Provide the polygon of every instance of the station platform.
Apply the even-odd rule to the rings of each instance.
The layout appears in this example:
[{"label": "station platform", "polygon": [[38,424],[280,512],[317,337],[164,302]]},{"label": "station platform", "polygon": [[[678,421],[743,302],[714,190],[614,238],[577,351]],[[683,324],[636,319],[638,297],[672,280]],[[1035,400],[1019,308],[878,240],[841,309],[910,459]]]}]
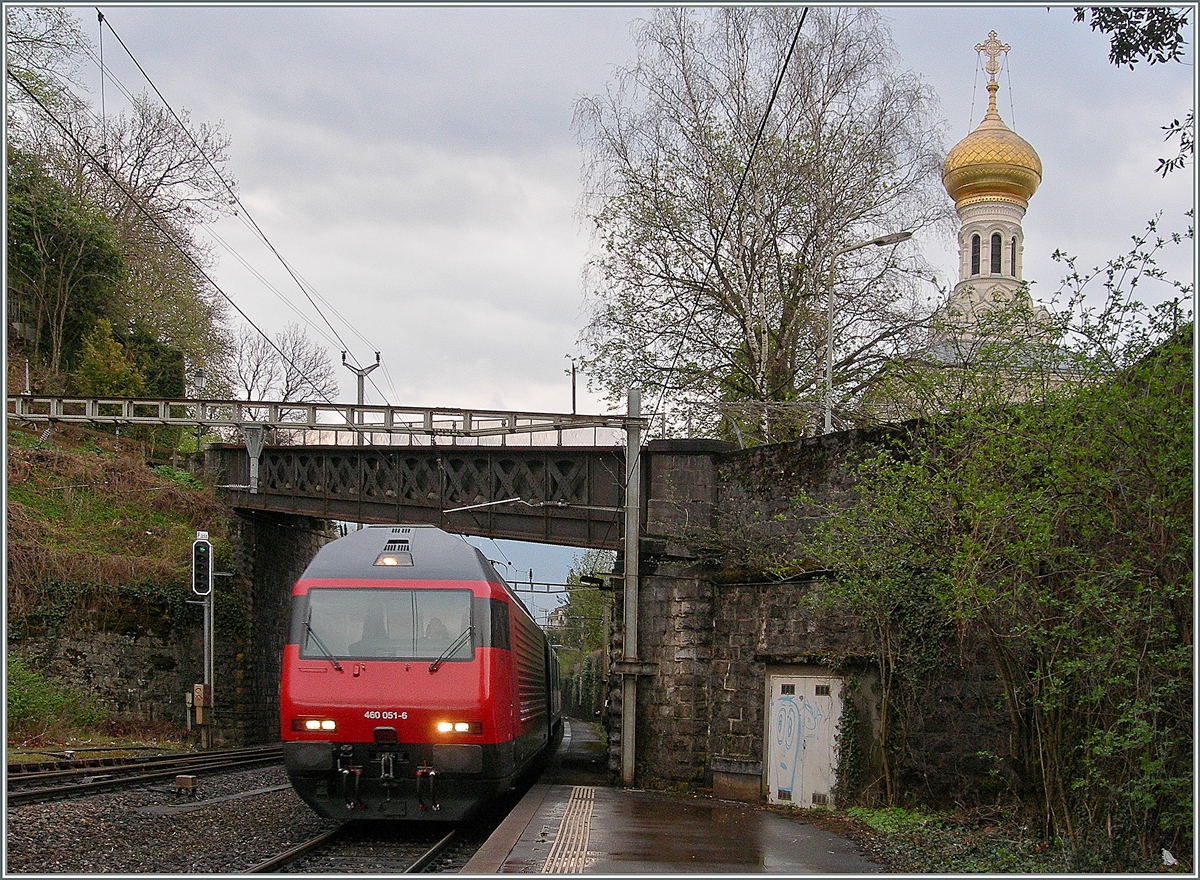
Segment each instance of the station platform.
[{"label": "station platform", "polygon": [[566,725],[562,744],[549,768],[460,873],[637,874],[670,873],[868,874],[884,872],[884,868],[864,858],[848,840],[791,817],[750,805],[709,799],[676,797],[605,785],[606,748],[596,725],[571,719]]}]

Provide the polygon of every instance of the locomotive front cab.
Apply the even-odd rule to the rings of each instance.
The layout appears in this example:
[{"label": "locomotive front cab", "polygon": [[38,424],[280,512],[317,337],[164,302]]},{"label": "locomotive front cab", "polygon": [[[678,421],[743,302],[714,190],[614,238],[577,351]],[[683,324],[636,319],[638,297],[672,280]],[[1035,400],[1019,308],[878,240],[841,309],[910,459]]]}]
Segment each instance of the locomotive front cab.
[{"label": "locomotive front cab", "polygon": [[334,819],[361,816],[461,819],[480,801],[506,790],[513,767],[511,699],[504,686],[510,676],[508,610],[503,602],[491,597],[489,584],[425,584],[406,582],[313,582],[297,584],[282,681],[281,722],[285,766],[295,789],[317,812]]}]

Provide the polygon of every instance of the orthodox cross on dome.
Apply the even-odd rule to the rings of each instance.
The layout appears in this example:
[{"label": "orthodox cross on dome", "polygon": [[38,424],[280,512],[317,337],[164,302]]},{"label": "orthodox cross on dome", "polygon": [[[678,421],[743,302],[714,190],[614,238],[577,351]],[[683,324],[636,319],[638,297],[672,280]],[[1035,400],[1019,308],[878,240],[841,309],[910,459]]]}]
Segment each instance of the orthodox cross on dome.
[{"label": "orthodox cross on dome", "polygon": [[996,82],[996,75],[1000,72],[1001,68],[999,57],[1002,53],[1007,53],[1011,47],[1000,42],[997,37],[995,30],[989,32],[988,39],[975,47],[976,51],[986,54],[988,58],[984,66],[990,78],[990,82]]}]

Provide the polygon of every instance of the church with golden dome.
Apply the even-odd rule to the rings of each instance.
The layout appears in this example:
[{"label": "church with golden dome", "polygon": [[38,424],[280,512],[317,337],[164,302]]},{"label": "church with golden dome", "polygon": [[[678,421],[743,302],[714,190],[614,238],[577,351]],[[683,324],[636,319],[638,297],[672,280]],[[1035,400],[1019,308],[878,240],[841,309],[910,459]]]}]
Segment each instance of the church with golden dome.
[{"label": "church with golden dome", "polygon": [[[932,347],[942,360],[975,337],[979,320],[989,311],[1024,295],[1022,268],[1024,241],[1021,224],[1030,200],[1042,181],[1042,163],[1033,147],[1005,124],[997,109],[999,58],[1011,48],[1000,42],[994,30],[975,50],[987,56],[984,68],[988,75],[988,110],[979,125],[949,151],[942,168],[942,181],[955,206],[959,219],[959,279],[941,313]],[[1035,323],[1050,317],[1042,308],[1034,309]]]}]

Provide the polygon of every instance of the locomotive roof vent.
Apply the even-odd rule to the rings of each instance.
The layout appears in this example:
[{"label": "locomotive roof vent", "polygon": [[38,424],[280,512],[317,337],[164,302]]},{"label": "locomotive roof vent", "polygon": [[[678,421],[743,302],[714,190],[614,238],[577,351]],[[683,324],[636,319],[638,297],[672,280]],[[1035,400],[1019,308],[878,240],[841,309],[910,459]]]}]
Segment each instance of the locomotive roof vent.
[{"label": "locomotive roof vent", "polygon": [[384,547],[384,552],[397,551],[408,551],[410,548],[409,542],[406,538],[399,540],[391,540],[387,541]]}]

